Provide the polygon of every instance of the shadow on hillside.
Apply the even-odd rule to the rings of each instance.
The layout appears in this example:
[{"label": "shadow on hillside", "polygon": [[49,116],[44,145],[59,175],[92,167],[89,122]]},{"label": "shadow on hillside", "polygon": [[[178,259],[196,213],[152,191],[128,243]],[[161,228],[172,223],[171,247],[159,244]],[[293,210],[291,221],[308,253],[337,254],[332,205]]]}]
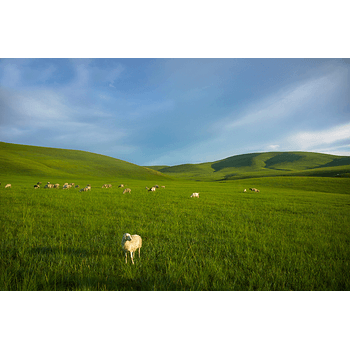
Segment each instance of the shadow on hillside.
[{"label": "shadow on hillside", "polygon": [[216,172],[221,170],[225,168],[232,168],[247,167],[252,166],[252,162],[254,158],[255,157],[259,155],[261,153],[251,153],[253,154],[248,154],[233,156],[212,164],[211,166],[214,170]]},{"label": "shadow on hillside", "polygon": [[350,157],[343,157],[345,158],[335,159],[328,163],[320,166],[316,168],[326,167],[330,167],[341,166],[350,165]]},{"label": "shadow on hillside", "polygon": [[85,257],[91,255],[86,249],[74,248],[68,248],[48,247],[39,247],[35,248],[32,248],[31,251],[32,254],[55,255],[61,254],[62,253],[66,255],[71,255],[81,257]]},{"label": "shadow on hillside", "polygon": [[284,163],[292,163],[297,161],[304,157],[301,156],[301,155],[290,153],[281,153],[283,154],[279,154],[265,161],[265,168],[269,168],[277,164]]}]

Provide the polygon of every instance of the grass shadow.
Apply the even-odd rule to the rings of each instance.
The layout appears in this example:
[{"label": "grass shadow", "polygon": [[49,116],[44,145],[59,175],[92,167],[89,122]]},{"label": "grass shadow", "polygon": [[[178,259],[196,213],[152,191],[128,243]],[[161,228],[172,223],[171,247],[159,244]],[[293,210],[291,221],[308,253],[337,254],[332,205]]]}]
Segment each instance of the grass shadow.
[{"label": "grass shadow", "polygon": [[84,257],[91,255],[86,249],[76,248],[62,248],[46,246],[47,247],[41,247],[33,248],[31,249],[31,253],[32,255],[36,254],[51,255],[55,255],[63,253],[64,254],[73,256]]},{"label": "grass shadow", "polygon": [[252,166],[253,158],[259,155],[259,153],[253,153],[251,154],[238,155],[236,156],[230,157],[220,161],[216,162],[211,165],[215,172],[219,171],[225,168],[232,168],[247,167]]}]

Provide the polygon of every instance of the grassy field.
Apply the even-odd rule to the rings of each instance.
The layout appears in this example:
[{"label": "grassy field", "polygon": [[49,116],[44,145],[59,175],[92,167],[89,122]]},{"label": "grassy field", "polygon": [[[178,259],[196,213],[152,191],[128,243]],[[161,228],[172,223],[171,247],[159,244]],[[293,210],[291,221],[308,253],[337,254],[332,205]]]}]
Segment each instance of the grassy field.
[{"label": "grassy field", "polygon": [[[38,180],[63,183],[60,177],[40,179],[37,175],[18,176],[8,173],[6,181],[12,182],[12,189],[5,189],[3,181],[0,190],[0,290],[350,290],[350,178],[284,177],[245,179],[223,182],[201,182],[177,180],[157,176],[146,181],[109,175],[104,180],[100,177],[71,177],[65,181],[73,181],[81,186],[91,183],[92,191],[79,193],[77,189],[44,189],[34,190],[33,186]],[[120,244],[124,232],[142,235],[141,260],[136,254],[135,265],[126,264]],[[126,183],[133,191],[123,195],[118,183]],[[167,186],[153,193],[144,189],[155,184]],[[112,189],[101,189],[103,183],[112,183]],[[191,192],[200,192],[200,198],[190,198]],[[260,189],[260,193],[248,191],[251,186]]]}]

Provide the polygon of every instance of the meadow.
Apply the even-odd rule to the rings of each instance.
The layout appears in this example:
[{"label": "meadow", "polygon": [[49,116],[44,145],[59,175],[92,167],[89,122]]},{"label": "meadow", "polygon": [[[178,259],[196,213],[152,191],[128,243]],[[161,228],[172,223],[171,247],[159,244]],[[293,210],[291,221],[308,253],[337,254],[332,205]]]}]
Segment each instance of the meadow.
[{"label": "meadow", "polygon": [[[253,290],[278,291],[350,290],[350,178],[319,177],[273,177],[204,182],[159,178],[145,181],[127,178],[67,178],[21,176],[11,178],[12,189],[4,189],[4,181],[0,188],[0,290],[19,291],[63,290],[68,291],[136,290],[157,291],[175,290],[226,291],[248,291]],[[141,235],[143,240],[140,259],[136,254],[134,266],[129,259],[127,265],[120,244],[124,232]],[[79,193],[77,189],[34,189],[33,185],[39,180],[63,183],[73,181],[82,187],[91,182],[92,191]],[[124,182],[133,192],[124,195],[118,186]],[[147,192],[145,186],[164,185],[155,192]],[[190,198],[191,192],[200,192],[200,198]],[[100,188],[105,183],[111,183],[114,187],[107,189]],[[261,193],[249,192],[250,187],[257,187]]]}]

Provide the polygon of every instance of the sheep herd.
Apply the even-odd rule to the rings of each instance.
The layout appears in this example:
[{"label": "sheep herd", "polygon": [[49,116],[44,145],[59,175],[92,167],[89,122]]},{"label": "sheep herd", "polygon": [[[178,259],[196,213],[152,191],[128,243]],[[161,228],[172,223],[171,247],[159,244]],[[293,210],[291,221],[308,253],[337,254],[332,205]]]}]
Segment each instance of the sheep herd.
[{"label": "sheep herd", "polygon": [[[125,255],[125,261],[127,264],[127,254],[130,253],[131,261],[134,265],[134,254],[138,249],[140,259],[140,250],[142,246],[142,239],[138,234],[130,235],[129,233],[125,233],[122,238],[121,246]],[[60,188],[60,183],[52,184],[49,182],[43,187],[47,189],[56,188],[56,189]],[[75,188],[79,188],[79,185],[75,185],[75,183],[66,183],[61,187],[64,189]],[[91,191],[91,185],[89,184],[80,189],[79,192]],[[146,190],[150,192],[155,192],[159,188],[158,184],[150,188],[146,187]],[[194,192],[189,198],[199,198],[199,192]],[[38,182],[34,185],[34,189],[39,189],[43,182]],[[131,193],[131,188],[125,188],[122,194]],[[113,186],[110,184],[104,184],[101,188],[110,188]],[[255,188],[250,188],[250,191],[255,192],[259,192],[261,191]],[[11,184],[6,184],[4,188],[11,188]],[[124,188],[124,184],[120,184],[117,188]],[[243,192],[245,193],[248,191],[244,188]],[[165,186],[161,186],[161,188],[165,188]]]},{"label": "sheep herd", "polygon": [[[81,187],[79,185],[75,185],[75,183],[64,183],[62,188],[65,189],[73,188],[77,188]],[[46,189],[56,188],[60,188],[60,184],[56,183],[57,184],[51,184],[50,182],[46,182],[48,183],[43,187]],[[150,188],[146,187],[146,190],[150,192],[155,192],[159,187],[160,186],[156,185]],[[79,190],[79,192],[83,192],[92,190],[91,189],[91,185],[89,184],[83,188]],[[194,192],[190,197],[191,198],[199,198],[199,194],[198,192]],[[34,185],[34,189],[39,189],[42,184],[42,182],[36,182],[38,183]],[[125,188],[122,193],[125,194],[127,193],[131,193],[131,189],[129,188]],[[103,187],[101,188],[111,188],[113,184],[105,184],[101,186]],[[250,188],[249,190],[253,192],[259,192],[261,191],[255,188]],[[11,184],[6,184],[4,188],[12,188]],[[124,184],[120,184],[117,188],[124,188]],[[248,189],[244,189],[243,192],[246,193]],[[161,188],[165,189],[165,186],[161,186]],[[1,181],[0,184],[1,186]]]}]

